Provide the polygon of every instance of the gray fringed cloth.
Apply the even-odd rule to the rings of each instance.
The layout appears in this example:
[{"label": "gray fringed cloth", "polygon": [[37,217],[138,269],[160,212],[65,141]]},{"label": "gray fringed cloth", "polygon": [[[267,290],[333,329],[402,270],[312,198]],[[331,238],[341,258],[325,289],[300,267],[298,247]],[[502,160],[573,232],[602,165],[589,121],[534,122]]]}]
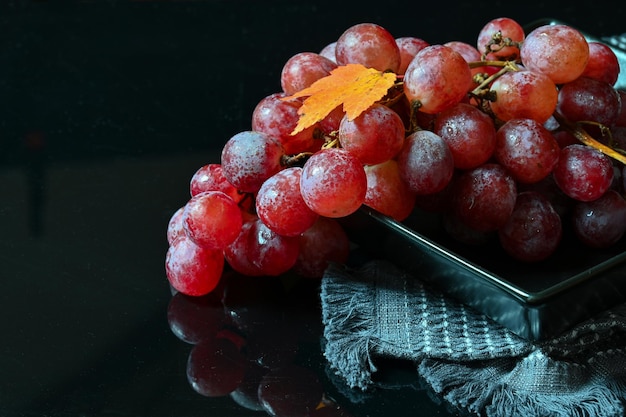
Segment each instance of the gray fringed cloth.
[{"label": "gray fringed cloth", "polygon": [[458,409],[487,417],[578,416],[624,416],[626,393],[626,305],[621,305],[551,340],[533,343],[519,337],[494,321],[426,286],[413,276],[384,261],[372,261],[355,271],[342,265],[331,265],[323,276],[321,287],[322,317],[324,328],[324,353],[330,369],[353,390],[366,391],[376,386],[371,377],[377,370],[377,359],[388,358],[407,360],[414,364],[417,372],[433,390]]}]

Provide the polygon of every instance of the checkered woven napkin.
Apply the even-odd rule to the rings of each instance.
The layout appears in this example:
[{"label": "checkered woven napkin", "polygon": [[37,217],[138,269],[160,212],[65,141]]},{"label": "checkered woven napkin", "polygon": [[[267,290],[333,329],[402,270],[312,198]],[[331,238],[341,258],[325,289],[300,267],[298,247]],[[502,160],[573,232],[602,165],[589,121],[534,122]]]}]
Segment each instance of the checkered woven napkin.
[{"label": "checkered woven napkin", "polygon": [[416,372],[432,389],[453,406],[464,411],[487,417],[578,416],[623,416],[626,402],[626,305],[621,305],[551,340],[539,342],[529,342],[471,308],[457,302],[426,286],[419,280],[385,261],[372,261],[357,270],[341,265],[331,265],[326,272],[321,284],[322,317],[324,328],[324,353],[331,371],[353,390],[366,392],[376,387],[372,377],[377,370],[377,360],[384,358],[403,359],[415,364]]}]

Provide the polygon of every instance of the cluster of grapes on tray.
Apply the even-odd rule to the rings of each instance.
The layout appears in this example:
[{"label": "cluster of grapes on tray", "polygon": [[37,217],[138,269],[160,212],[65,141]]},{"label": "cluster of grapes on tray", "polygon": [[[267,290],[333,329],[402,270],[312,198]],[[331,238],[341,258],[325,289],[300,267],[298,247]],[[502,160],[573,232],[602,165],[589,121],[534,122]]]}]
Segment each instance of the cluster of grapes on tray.
[{"label": "cluster of grapes on tray", "polygon": [[[237,272],[250,276],[276,276],[291,270],[305,277],[320,277],[329,262],[346,262],[351,243],[341,221],[365,205],[400,222],[419,209],[439,212],[442,226],[452,237],[471,245],[497,238],[505,251],[518,260],[532,263],[548,258],[560,244],[566,227],[586,246],[603,249],[620,241],[626,229],[625,177],[626,117],[625,93],[614,88],[620,69],[616,54],[604,43],[588,41],[577,29],[563,24],[542,25],[526,33],[519,23],[506,16],[487,22],[479,32],[475,44],[458,41],[435,45],[415,36],[394,38],[388,30],[374,23],[356,24],[318,52],[298,52],[283,65],[280,82],[282,90],[261,99],[252,113],[250,130],[234,134],[224,145],[220,161],[202,166],[190,180],[190,200],[173,215],[168,227],[169,249],[165,260],[169,283],[177,290],[190,295],[206,294],[216,286],[226,264]],[[395,75],[396,81],[383,97],[352,119],[340,105],[309,127],[296,129],[306,97],[292,97],[348,63]]]}]

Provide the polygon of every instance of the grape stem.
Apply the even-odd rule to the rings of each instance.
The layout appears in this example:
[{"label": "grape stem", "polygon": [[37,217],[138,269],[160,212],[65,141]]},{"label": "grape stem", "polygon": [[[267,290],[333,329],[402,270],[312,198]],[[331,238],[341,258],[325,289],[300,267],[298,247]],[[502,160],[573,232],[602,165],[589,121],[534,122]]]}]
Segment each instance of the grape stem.
[{"label": "grape stem", "polygon": [[557,112],[553,115],[561,127],[576,137],[581,142],[598,150],[608,156],[613,158],[621,163],[626,164],[626,156],[608,146],[601,143],[596,140],[583,129],[579,124],[573,123]]}]

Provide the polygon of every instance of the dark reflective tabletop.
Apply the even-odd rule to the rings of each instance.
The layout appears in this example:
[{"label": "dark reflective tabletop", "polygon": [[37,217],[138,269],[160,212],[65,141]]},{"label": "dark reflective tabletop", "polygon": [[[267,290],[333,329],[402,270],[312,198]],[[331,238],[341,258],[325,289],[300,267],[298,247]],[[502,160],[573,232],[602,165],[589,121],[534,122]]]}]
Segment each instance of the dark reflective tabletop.
[{"label": "dark reflective tabletop", "polygon": [[[196,349],[206,328],[217,324],[231,342],[248,344],[246,362],[279,361],[286,373],[275,378],[294,382],[275,389],[280,393],[316,380],[310,391],[320,390],[354,417],[377,416],[454,415],[424,388],[404,364],[389,364],[388,388],[364,397],[348,391],[328,375],[320,344],[321,329],[317,283],[285,277],[259,284],[241,283],[234,276],[226,307],[212,299],[192,300],[172,295],[164,274],[165,232],[170,215],[187,201],[189,178],[203,164],[219,161],[220,148],[231,135],[249,128],[251,111],[260,99],[280,89],[279,72],[289,56],[301,51],[319,51],[354,23],[370,21],[383,25],[396,36],[417,36],[434,43],[456,40],[473,41],[478,30],[491,18],[509,15],[524,24],[545,17],[558,18],[599,37],[626,32],[624,7],[578,9],[571,2],[547,1],[521,7],[514,1],[451,1],[426,7],[417,2],[203,1],[86,1],[3,0],[0,6],[0,330],[0,416],[227,416],[268,415],[250,395],[255,377],[235,394],[206,396],[188,382],[188,359],[194,350],[220,363],[219,355],[209,349]],[[225,360],[239,361],[220,351]]]}]

